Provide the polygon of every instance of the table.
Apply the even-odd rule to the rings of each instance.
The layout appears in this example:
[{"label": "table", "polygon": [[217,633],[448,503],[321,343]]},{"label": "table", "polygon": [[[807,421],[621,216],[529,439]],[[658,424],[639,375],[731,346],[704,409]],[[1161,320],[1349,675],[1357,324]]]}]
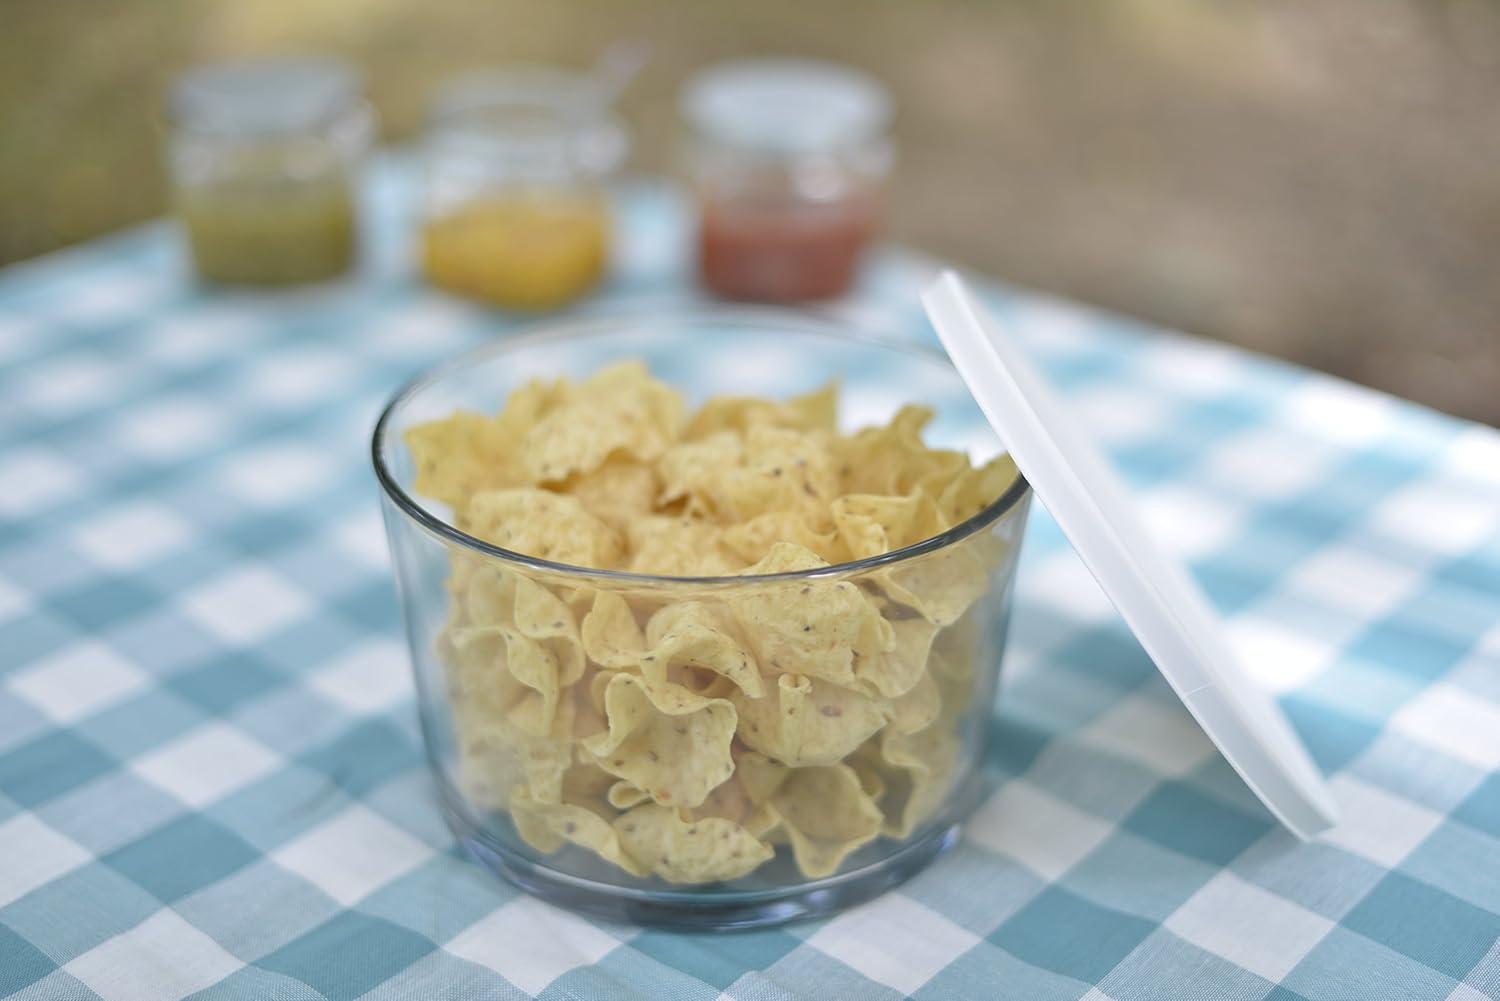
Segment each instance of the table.
[{"label": "table", "polygon": [[[993,284],[987,293],[1136,486],[1147,516],[1196,571],[1261,681],[1272,687],[1332,783],[1345,823],[1313,844],[1299,844],[1277,827],[1200,735],[1043,513],[1033,516],[987,778],[992,791],[955,850],[898,891],[831,919],[738,935],[680,935],[587,921],[534,901],[457,857],[424,769],[366,445],[377,407],[401,380],[434,360],[508,330],[507,319],[422,290],[403,262],[407,172],[387,161],[372,176],[366,269],[351,281],[280,295],[206,294],[187,284],[172,234],[160,224],[0,272],[0,994],[24,998],[450,998],[804,999],[961,998],[1476,999],[1500,994],[1500,434],[1318,375]],[[668,188],[636,184],[621,199],[627,265],[587,309],[688,301],[681,206]],[[915,295],[933,262],[888,248],[835,314],[929,338]]]}]

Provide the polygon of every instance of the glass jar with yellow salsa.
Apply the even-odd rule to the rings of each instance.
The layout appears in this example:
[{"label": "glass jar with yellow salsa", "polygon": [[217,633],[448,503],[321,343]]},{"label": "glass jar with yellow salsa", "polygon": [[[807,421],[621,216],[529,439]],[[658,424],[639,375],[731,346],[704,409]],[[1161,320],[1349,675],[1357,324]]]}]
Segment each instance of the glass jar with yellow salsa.
[{"label": "glass jar with yellow salsa", "polygon": [[588,291],[603,276],[609,257],[610,229],[605,184],[624,158],[626,133],[609,109],[607,96],[592,78],[564,71],[538,68],[479,73],[450,84],[434,105],[425,141],[426,209],[420,251],[425,276],[436,286],[506,308],[539,310],[563,305]]},{"label": "glass jar with yellow salsa", "polygon": [[169,156],[175,204],[196,272],[207,282],[280,286],[331,278],[348,270],[357,246],[354,171],[369,148],[374,114],[362,97],[357,73],[339,62],[321,59],[269,59],[202,68],[185,74],[171,91]]}]

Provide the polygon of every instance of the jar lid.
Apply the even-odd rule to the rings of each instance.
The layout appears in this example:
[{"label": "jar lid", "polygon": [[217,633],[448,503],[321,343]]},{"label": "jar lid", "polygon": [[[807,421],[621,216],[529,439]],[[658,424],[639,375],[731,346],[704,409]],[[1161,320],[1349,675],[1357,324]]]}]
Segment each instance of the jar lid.
[{"label": "jar lid", "polygon": [[541,65],[519,65],[510,67],[474,70],[450,79],[442,86],[431,108],[430,124],[437,127],[446,124],[471,124],[488,120],[514,131],[554,129],[597,118],[608,111],[597,82],[589,75],[564,68]]},{"label": "jar lid", "polygon": [[788,59],[760,59],[724,63],[697,74],[687,83],[680,101],[681,113],[697,132],[725,144],[755,151],[783,154],[823,153],[870,139],[883,132],[892,115],[886,89],[868,75],[833,63]]},{"label": "jar lid", "polygon": [[955,366],[1030,485],[1174,691],[1224,757],[1272,813],[1297,836],[1307,839],[1335,824],[1337,810],[1321,774],[1274,701],[1245,672],[1214,610],[1187,570],[1158,545],[1135,510],[1123,481],[1019,348],[951,270],[922,293],[925,309]]},{"label": "jar lid", "polygon": [[169,111],[174,123],[193,131],[232,136],[288,135],[308,131],[329,123],[361,97],[361,78],[355,69],[340,61],[323,58],[284,57],[218,64],[189,70],[178,79],[170,92]]},{"label": "jar lid", "polygon": [[612,112],[600,82],[590,75],[548,66],[513,66],[508,68],[473,71],[448,82],[440,91],[429,112],[429,136],[474,155],[506,161],[561,154],[582,170],[602,175],[617,170],[629,147],[624,126]]}]

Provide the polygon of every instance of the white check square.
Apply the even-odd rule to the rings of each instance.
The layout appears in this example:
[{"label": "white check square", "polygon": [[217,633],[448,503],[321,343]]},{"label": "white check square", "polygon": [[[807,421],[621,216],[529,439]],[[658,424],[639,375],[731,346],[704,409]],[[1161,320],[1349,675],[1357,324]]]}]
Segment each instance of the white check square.
[{"label": "white check square", "polygon": [[23,319],[18,316],[0,316],[0,362],[9,359],[21,353],[26,349],[28,342],[41,337],[42,325],[31,318]]},{"label": "white check square", "polygon": [[1459,983],[1444,1001],[1493,1001],[1493,996],[1482,992],[1464,983]]},{"label": "white check square", "polygon": [[1218,955],[1274,983],[1285,977],[1332,929],[1335,923],[1225,871],[1214,876],[1165,921],[1164,926],[1176,935],[1214,955]]},{"label": "white check square", "polygon": [[1142,359],[1143,373],[1157,385],[1169,388],[1173,394],[1198,399],[1214,399],[1244,382],[1244,360],[1238,352],[1225,346],[1172,334],[1165,334],[1145,343],[1146,350]]},{"label": "white check square", "polygon": [[350,906],[426,861],[434,853],[430,847],[361,804],[353,804],[334,817],[291,840],[270,855],[277,864],[308,882],[342,905]]},{"label": "white check square", "polygon": [[1017,585],[1022,598],[1044,605],[1052,614],[1063,614],[1080,624],[1113,623],[1118,619],[1118,612],[1071,547],[1063,547],[1042,561],[1028,568],[1028,572],[1020,575]]},{"label": "white check square", "polygon": [[189,592],[183,600],[184,612],[215,635],[232,644],[246,645],[264,639],[310,612],[311,606],[308,597],[282,578],[262,568],[245,567],[230,572]]},{"label": "white check square", "polygon": [[250,450],[236,456],[220,471],[220,480],[226,492],[249,504],[265,507],[283,506],[304,499],[329,482],[338,467],[323,453],[310,447],[284,443]]},{"label": "white check square", "polygon": [[154,323],[146,338],[145,354],[152,363],[170,369],[189,368],[223,356],[244,346],[257,329],[256,317],[246,315],[233,305],[212,304],[178,311]]},{"label": "white check square", "polygon": [[211,400],[184,395],[158,399],[125,412],[116,425],[116,434],[123,445],[133,453],[147,459],[163,461],[180,459],[208,449],[223,440],[227,427],[226,413],[222,405],[216,407]]},{"label": "white check square", "polygon": [[175,1001],[215,984],[244,965],[212,939],[169,909],[163,909],[123,934],[110,939],[69,962],[64,969],[100,997],[111,1001]]},{"label": "white check square", "polygon": [[1257,428],[1226,440],[1204,461],[1200,474],[1207,480],[1232,490],[1236,496],[1269,501],[1285,498],[1309,488],[1320,481],[1332,465],[1342,457],[1343,451],[1313,438],[1278,428]]},{"label": "white check square", "polygon": [[1313,375],[1306,378],[1284,408],[1283,415],[1288,423],[1334,444],[1352,447],[1367,447],[1380,441],[1396,423],[1398,413],[1395,401],[1386,395],[1326,376]]},{"label": "white check square", "polygon": [[1449,442],[1441,457],[1443,467],[1458,479],[1474,483],[1490,490],[1500,489],[1500,434],[1492,428],[1473,425],[1466,427]]},{"label": "white check square", "polygon": [[617,947],[618,940],[592,923],[527,896],[522,895],[489,914],[462,932],[444,947],[448,953],[493,970],[528,995],[539,995],[557,978],[574,969],[597,963]]},{"label": "white check square", "polygon": [[1392,870],[1444,821],[1444,817],[1437,812],[1344,773],[1329,780],[1329,786],[1340,809],[1340,819],[1337,826],[1321,836],[1321,840],[1374,861]]},{"label": "white check square", "polygon": [[17,618],[32,608],[32,602],[27,592],[12,584],[5,577],[0,577],[0,622],[6,621]]},{"label": "white check square", "polygon": [[1333,654],[1327,644],[1267,619],[1240,617],[1228,622],[1227,633],[1246,670],[1256,682],[1276,694],[1292,691],[1307,683],[1327,666]]},{"label": "white check square", "polygon": [[35,889],[90,861],[92,857],[87,850],[47,825],[31,813],[21,813],[0,824],[0,858],[7,862],[0,865],[0,907],[5,907]]},{"label": "white check square", "polygon": [[1242,510],[1213,493],[1180,485],[1155,488],[1140,495],[1142,513],[1149,529],[1172,553],[1186,560],[1206,555],[1221,549],[1234,538],[1242,519]]},{"label": "white check square", "polygon": [[280,756],[227,723],[212,721],[132,761],[130,767],[138,775],[172,795],[185,804],[196,809],[218,800],[268,774],[282,763]]},{"label": "white check square", "polygon": [[897,893],[888,893],[872,902],[838,915],[807,939],[807,943],[873,981],[889,986],[904,996],[914,992],[980,941],[979,937],[928,908]]},{"label": "white check square", "polygon": [[1027,348],[1045,357],[1064,357],[1084,354],[1098,348],[1100,341],[1096,323],[1081,309],[1064,301],[1037,296],[1011,302],[1006,309],[1009,326],[1027,344]]},{"label": "white check square", "polygon": [[1392,729],[1454,757],[1489,771],[1500,768],[1500,707],[1446,682],[1437,682],[1400,708],[1389,721]]},{"label": "white check square", "polygon": [[386,359],[427,358],[441,355],[470,343],[471,332],[476,328],[476,317],[471,308],[459,303],[434,297],[414,299],[410,305],[385,311],[360,337],[361,350]]},{"label": "white check square", "polygon": [[345,386],[356,371],[344,353],[327,348],[305,348],[280,353],[256,365],[244,375],[247,396],[256,403],[279,407],[293,407],[328,398]]},{"label": "white check square", "polygon": [[1433,552],[1445,555],[1463,555],[1500,535],[1500,500],[1489,490],[1460,490],[1455,484],[1437,481],[1418,483],[1398,491],[1379,505],[1368,521],[1372,529],[1388,537],[1407,540]]},{"label": "white check square", "polygon": [[75,352],[56,359],[29,373],[21,397],[21,403],[34,412],[53,415],[75,412],[92,402],[108,398],[110,387],[119,385],[121,381],[118,368],[89,353]]},{"label": "white check square", "polygon": [[1179,704],[1171,704],[1139,694],[1127,697],[1086,726],[1078,735],[1082,740],[1111,753],[1140,763],[1159,775],[1177,777],[1188,774],[1216,755],[1214,747],[1187,711]]},{"label": "white check square", "polygon": [[410,668],[405,648],[401,643],[387,640],[365,644],[314,674],[307,684],[330,701],[355,714],[379,713],[408,697],[412,691]]},{"label": "white check square", "polygon": [[163,506],[145,500],[106,511],[82,523],[74,530],[71,541],[74,547],[96,565],[115,571],[139,568],[175,549],[191,536],[191,530],[183,519]]},{"label": "white check square", "polygon": [[331,532],[331,540],[341,551],[355,558],[361,564],[373,570],[385,571],[390,566],[389,551],[382,518],[376,508],[370,507],[336,525]]},{"label": "white check square", "polygon": [[143,671],[100,642],[88,641],[65,649],[16,673],[8,679],[7,687],[38,708],[56,723],[69,723],[93,714],[145,688],[150,679]]},{"label": "white check square", "polygon": [[53,315],[79,325],[120,320],[121,315],[133,312],[160,298],[174,284],[161,269],[144,269],[131,265],[123,265],[111,273],[94,272],[87,282],[78,282],[61,301],[61,308]]},{"label": "white check square", "polygon": [[79,491],[84,481],[76,467],[51,451],[33,447],[20,447],[0,456],[0,501],[0,516],[20,518],[40,512],[71,497]]},{"label": "white check square", "polygon": [[1319,602],[1360,616],[1367,621],[1378,619],[1422,583],[1424,575],[1420,569],[1401,562],[1380,558],[1372,549],[1333,545],[1321,549],[1295,566],[1280,586],[1282,590],[1312,597]]},{"label": "white check square", "polygon": [[1120,384],[1113,383],[1069,395],[1069,405],[1078,412],[1096,440],[1106,445],[1121,445],[1146,439],[1158,434],[1171,423],[1171,412],[1159,394],[1146,387],[1128,388]]},{"label": "white check square", "polygon": [[965,825],[964,832],[968,839],[988,849],[1011,857],[1049,880],[1055,880],[1097,848],[1113,831],[1114,827],[1046,793],[1022,779],[1009,781],[996,791]]}]

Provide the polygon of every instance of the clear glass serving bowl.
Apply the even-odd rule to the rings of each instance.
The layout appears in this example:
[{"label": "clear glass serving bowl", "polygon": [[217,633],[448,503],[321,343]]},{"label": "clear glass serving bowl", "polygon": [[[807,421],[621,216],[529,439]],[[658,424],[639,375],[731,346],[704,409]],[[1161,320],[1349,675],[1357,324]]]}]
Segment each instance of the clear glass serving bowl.
[{"label": "clear glass serving bowl", "polygon": [[[867,899],[910,876],[955,841],[956,825],[971,808],[1005,640],[1013,579],[1031,493],[1019,475],[990,505],[939,536],[877,557],[809,571],[714,578],[663,577],[573,567],[499,548],[461,532],[441,505],[418,496],[404,430],[463,408],[491,414],[532,378],[584,378],[616,360],[638,359],[695,405],[720,393],[786,399],[837,379],[841,386],[841,431],[886,422],[903,403],[922,403],[936,412],[924,435],[928,445],[966,450],[977,463],[1002,450],[949,361],[926,346],[868,336],[798,312],[728,308],[560,321],[480,347],[419,377],[396,395],[374,428],[373,457],[411,653],[427,749],[446,819],[473,858],[547,901],[608,919],[699,929],[756,926],[827,912]],[[504,643],[455,645],[450,627],[484,587],[512,602],[518,588],[555,611],[556,642],[566,642],[594,604],[604,601],[642,624],[694,608],[735,634],[768,683],[762,698],[708,691],[673,716],[647,706],[638,730],[613,749],[595,742],[592,754],[493,725],[494,693],[513,686]],[[847,599],[878,610],[908,655],[898,683],[860,694],[802,674],[780,673],[776,651],[796,648],[799,616],[840,615]],[[653,867],[648,851],[699,852],[709,874],[736,849],[765,859],[744,876],[690,886],[630,872],[605,858],[622,845],[638,871]],[[563,670],[558,704],[597,719],[607,699],[642,702],[636,683],[585,658],[583,670]],[[655,790],[645,802],[657,826],[644,833],[624,814],[644,796],[636,786]],[[709,785],[708,804],[682,815],[669,793],[698,800]],[[600,767],[635,778],[606,790]],[[560,812],[557,803],[585,806],[589,814]],[[703,848],[703,837],[722,839],[723,847]],[[725,761],[725,726],[735,727]],[[727,820],[698,821],[707,811]]]}]

